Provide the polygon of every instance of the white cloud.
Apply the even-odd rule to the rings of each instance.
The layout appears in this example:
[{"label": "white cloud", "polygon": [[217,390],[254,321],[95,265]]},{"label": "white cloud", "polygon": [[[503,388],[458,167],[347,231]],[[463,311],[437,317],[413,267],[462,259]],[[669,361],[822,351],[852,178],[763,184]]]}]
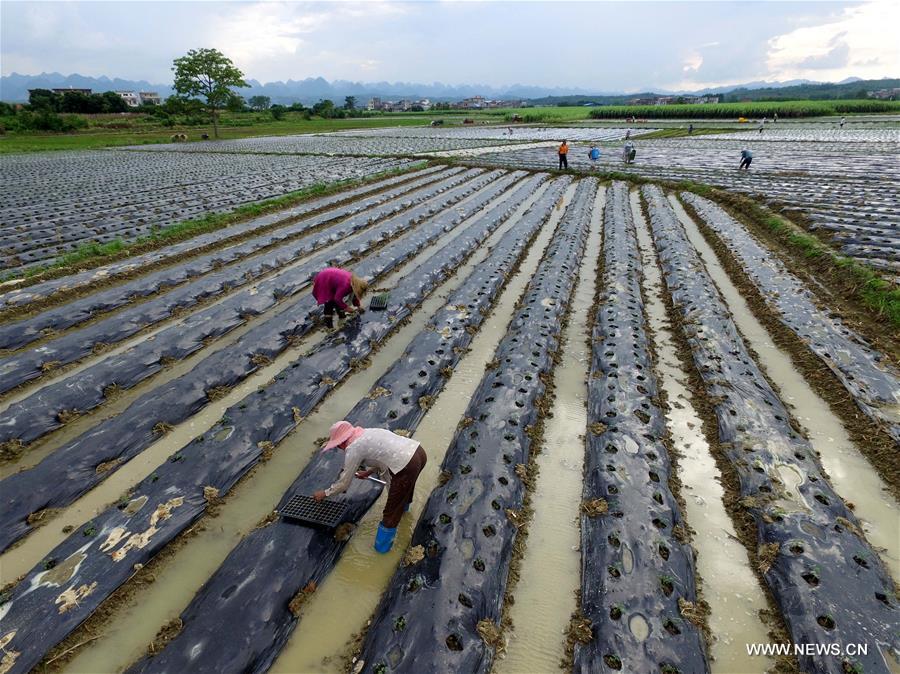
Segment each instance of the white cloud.
[{"label": "white cloud", "polygon": [[697,72],[703,63],[703,56],[697,52],[693,52],[686,57],[683,63],[682,71],[685,73]]},{"label": "white cloud", "polygon": [[[336,45],[341,43],[345,34],[357,25],[377,18],[390,17],[407,13],[403,3],[376,2],[319,2],[309,3],[287,2],[259,2],[251,4],[236,4],[237,8],[222,15],[213,25],[210,35],[215,46],[226,53],[248,76],[258,79],[277,79],[284,70],[285,63],[296,62],[297,56],[302,56],[304,65],[321,61],[326,54],[315,48],[324,44]],[[328,49],[327,56],[343,63],[351,62],[363,69],[371,71],[379,62],[375,60],[346,59]],[[321,74],[309,72],[312,76]]]},{"label": "white cloud", "polygon": [[840,80],[850,76],[877,78],[894,75],[900,66],[900,43],[897,39],[896,28],[900,23],[900,3],[888,0],[871,2],[847,8],[833,20],[820,25],[800,28],[773,38],[769,42],[768,72],[776,79],[793,79],[800,78]]}]

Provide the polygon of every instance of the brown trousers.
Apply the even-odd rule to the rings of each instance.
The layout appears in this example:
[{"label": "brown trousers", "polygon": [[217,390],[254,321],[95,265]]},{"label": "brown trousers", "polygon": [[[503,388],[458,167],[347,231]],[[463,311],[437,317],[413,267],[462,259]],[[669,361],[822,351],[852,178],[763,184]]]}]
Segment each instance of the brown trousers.
[{"label": "brown trousers", "polygon": [[416,482],[427,461],[426,454],[420,445],[414,453],[407,465],[397,474],[391,474],[391,481],[387,501],[383,513],[382,523],[388,528],[396,528],[406,508],[412,502]]}]

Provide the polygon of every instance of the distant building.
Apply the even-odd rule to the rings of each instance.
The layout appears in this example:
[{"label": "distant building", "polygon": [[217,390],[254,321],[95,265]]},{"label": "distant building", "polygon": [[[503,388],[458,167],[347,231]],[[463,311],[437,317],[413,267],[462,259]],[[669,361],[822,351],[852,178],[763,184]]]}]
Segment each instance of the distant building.
[{"label": "distant building", "polygon": [[129,107],[138,107],[141,103],[140,96],[133,91],[116,91],[115,93],[121,97]]},{"label": "distant building", "polygon": [[900,99],[900,88],[887,88],[868,92],[867,93],[867,97],[882,100],[895,100]]},{"label": "distant building", "polygon": [[428,99],[414,100],[384,101],[376,96],[368,100],[367,109],[371,111],[396,112],[405,112],[410,111],[414,108],[418,109],[427,110],[431,109],[433,103]]},{"label": "distant building", "polygon": [[720,102],[721,98],[719,95],[705,95],[703,96],[690,96],[684,97],[686,103],[703,104],[716,104]]},{"label": "distant building", "polygon": [[714,104],[720,102],[720,96],[716,95],[695,96],[693,95],[680,95],[678,96],[662,96],[650,99],[632,99],[631,103],[637,105],[655,105],[660,106],[678,104]]},{"label": "distant building", "polygon": [[159,93],[155,92],[139,92],[138,94],[141,104],[160,105],[162,101]]},{"label": "distant building", "polygon": [[474,96],[461,100],[455,107],[462,109],[481,109],[485,107],[485,99],[481,96]]}]

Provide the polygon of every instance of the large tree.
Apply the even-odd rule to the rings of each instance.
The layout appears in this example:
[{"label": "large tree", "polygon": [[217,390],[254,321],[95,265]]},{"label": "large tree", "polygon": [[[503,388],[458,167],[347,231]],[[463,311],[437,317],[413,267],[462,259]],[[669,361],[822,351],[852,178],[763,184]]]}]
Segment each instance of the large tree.
[{"label": "large tree", "polygon": [[204,97],[214,128],[214,136],[218,139],[218,112],[227,106],[235,95],[231,87],[248,87],[243,74],[229,59],[216,49],[198,49],[189,51],[186,56],[175,59],[173,69],[175,73],[174,88],[178,93],[188,97]]},{"label": "large tree", "polygon": [[261,95],[257,95],[249,98],[247,102],[250,108],[256,111],[261,111],[266,110],[270,107],[271,103],[270,97]]}]

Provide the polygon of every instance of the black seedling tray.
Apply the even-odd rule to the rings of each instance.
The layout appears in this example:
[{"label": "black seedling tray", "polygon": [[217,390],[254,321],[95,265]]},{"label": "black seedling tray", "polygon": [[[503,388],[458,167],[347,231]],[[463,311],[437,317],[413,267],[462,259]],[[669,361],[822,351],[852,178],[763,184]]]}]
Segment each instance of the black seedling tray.
[{"label": "black seedling tray", "polygon": [[381,294],[374,296],[370,301],[369,309],[377,311],[386,310],[389,298],[389,293],[381,293]]},{"label": "black seedling tray", "polygon": [[318,502],[310,496],[295,494],[280,512],[281,516],[285,518],[301,521],[305,523],[334,528],[340,523],[347,510],[347,503],[325,500]]}]

